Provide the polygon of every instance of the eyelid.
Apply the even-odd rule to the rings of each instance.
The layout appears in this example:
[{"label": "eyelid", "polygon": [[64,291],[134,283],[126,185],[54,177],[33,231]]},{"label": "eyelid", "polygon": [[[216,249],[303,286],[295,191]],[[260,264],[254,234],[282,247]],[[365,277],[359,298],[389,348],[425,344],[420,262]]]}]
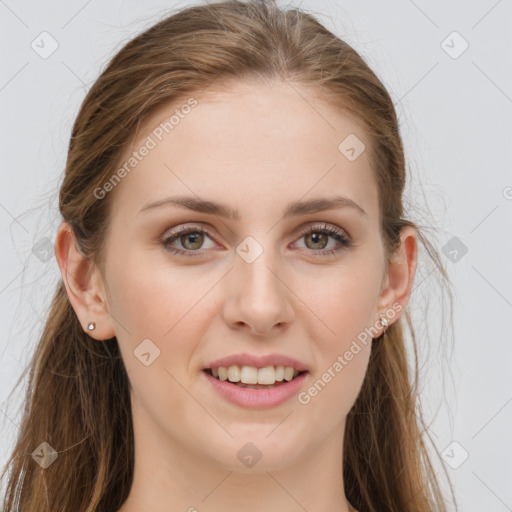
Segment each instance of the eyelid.
[{"label": "eyelid", "polygon": [[348,232],[348,231],[334,224],[330,223],[323,221],[325,222],[312,222],[304,227],[299,231],[299,235],[302,236],[312,231],[317,230],[321,231],[322,230],[326,230],[334,232],[342,235],[349,240],[352,240],[352,238]]}]

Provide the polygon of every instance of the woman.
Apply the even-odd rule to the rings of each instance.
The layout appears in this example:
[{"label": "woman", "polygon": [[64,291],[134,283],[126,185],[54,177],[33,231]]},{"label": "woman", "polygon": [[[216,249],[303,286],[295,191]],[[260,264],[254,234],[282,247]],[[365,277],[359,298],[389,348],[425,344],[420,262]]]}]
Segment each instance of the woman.
[{"label": "woman", "polygon": [[435,251],[416,225],[403,217],[404,157],[394,106],[383,85],[355,51],[304,12],[278,9],[272,2],[225,2],[188,8],[165,19],[131,41],[113,59],[84,99],[73,129],[59,203],[63,221],[56,236],[55,253],[62,275],[31,369],[30,386],[21,433],[8,466],[12,464],[4,511],[250,511],[415,512],[447,510],[424,444],[415,382],[408,373],[403,322],[411,324],[407,308],[417,264],[418,240],[424,244],[444,277],[444,270]]}]

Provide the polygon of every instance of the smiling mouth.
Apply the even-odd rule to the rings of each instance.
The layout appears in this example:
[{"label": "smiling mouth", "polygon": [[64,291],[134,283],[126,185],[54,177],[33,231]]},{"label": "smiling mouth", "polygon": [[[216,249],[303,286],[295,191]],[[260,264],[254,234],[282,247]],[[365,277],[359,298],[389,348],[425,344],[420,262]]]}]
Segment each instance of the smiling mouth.
[{"label": "smiling mouth", "polygon": [[236,386],[241,388],[252,389],[272,389],[286,384],[294,380],[301,375],[309,372],[303,371],[294,370],[292,375],[290,370],[288,371],[288,375],[285,377],[278,375],[275,381],[271,384],[249,383],[242,382],[243,378],[241,380],[240,376],[235,376],[235,378],[231,375],[227,376],[227,378],[220,378],[218,368],[215,372],[210,368],[202,370],[213,378]]}]

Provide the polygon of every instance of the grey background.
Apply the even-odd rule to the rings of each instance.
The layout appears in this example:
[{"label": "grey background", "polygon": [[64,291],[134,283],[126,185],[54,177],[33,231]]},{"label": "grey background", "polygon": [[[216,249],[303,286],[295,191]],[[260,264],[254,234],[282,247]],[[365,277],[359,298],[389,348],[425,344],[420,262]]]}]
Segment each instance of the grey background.
[{"label": "grey background", "polygon": [[[428,358],[422,368],[422,394],[431,437],[441,460],[455,485],[461,511],[471,512],[512,510],[512,374],[511,369],[512,257],[512,172],[511,168],[512,118],[512,0],[458,1],[317,1],[291,2],[312,13],[360,52],[390,90],[400,117],[411,178],[408,193],[414,207],[410,214],[415,220],[435,226],[436,246],[447,265],[455,287],[454,340],[442,341],[441,320],[447,309],[435,298],[439,292],[426,262],[419,270],[411,305],[422,304],[428,294],[435,299],[424,325],[434,334],[428,345],[422,345],[421,354]],[[2,62],[0,69],[1,147],[0,228],[2,251],[0,270],[0,464],[4,464],[14,443],[22,400],[19,390],[10,401],[8,395],[35,348],[56,282],[60,277],[52,246],[60,219],[57,204],[71,126],[84,95],[110,57],[131,37],[154,22],[166,9],[186,6],[192,2],[128,1],[13,2],[0,0],[0,35]],[[52,55],[43,59],[39,53],[50,50],[53,43],[59,46]]]}]

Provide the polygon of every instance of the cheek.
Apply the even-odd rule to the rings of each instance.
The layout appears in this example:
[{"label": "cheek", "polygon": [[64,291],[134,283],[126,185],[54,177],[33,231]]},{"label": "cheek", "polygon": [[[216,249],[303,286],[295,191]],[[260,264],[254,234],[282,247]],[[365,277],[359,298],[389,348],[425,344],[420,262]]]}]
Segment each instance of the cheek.
[{"label": "cheek", "polygon": [[311,307],[323,321],[314,320],[309,335],[310,339],[315,340],[317,352],[316,367],[308,386],[298,397],[298,402],[305,407],[305,411],[315,417],[324,418],[324,429],[334,428],[342,422],[352,407],[357,398],[365,376],[371,351],[372,338],[365,333],[365,329],[372,325],[372,315],[377,288],[370,278],[360,279],[349,278],[345,279],[340,278],[329,286],[328,291],[317,288],[311,290],[311,299],[316,305]]},{"label": "cheek", "polygon": [[[112,291],[112,312],[127,329],[134,341],[142,337],[153,337],[160,342],[164,343],[174,329],[180,322],[187,321],[189,312],[198,306],[215,282],[214,276],[203,275],[200,279],[195,279],[192,273],[183,268],[174,268],[157,258],[148,256],[144,251],[130,253],[122,260],[122,264],[112,263],[109,269],[109,287]],[[127,332],[121,329],[121,336],[127,337]]]},{"label": "cheek", "polygon": [[379,296],[382,274],[382,269],[376,261],[369,261],[354,257],[335,268],[325,269],[314,274],[310,273],[310,277],[297,279],[296,288],[300,297],[305,297],[304,302],[310,310],[309,315],[313,320],[308,324],[312,330],[312,339],[317,339],[329,353],[332,349],[341,350],[367,328],[375,323],[375,309]]},{"label": "cheek", "polygon": [[299,397],[299,403],[324,418],[331,418],[333,425],[342,420],[354,404],[364,379],[371,351],[372,338],[366,332],[375,322],[375,307],[379,294],[383,267],[379,267],[378,261],[356,261],[355,258],[328,275],[306,280],[302,293],[306,294],[308,306],[317,316],[307,315],[313,320],[309,324],[309,338],[316,341],[318,351],[317,367],[310,384],[303,395]]},{"label": "cheek", "polygon": [[[112,266],[110,272],[111,280],[108,287],[113,291],[111,312],[116,324],[116,333],[127,371],[134,383],[139,382],[142,387],[158,385],[156,374],[165,380],[171,377],[166,373],[161,373],[167,370],[181,381],[187,377],[192,357],[200,342],[206,336],[205,332],[215,315],[212,304],[213,291],[219,280],[218,272],[203,273],[199,277],[189,269],[181,268],[172,269],[167,265],[161,263],[149,265],[142,254],[140,257],[130,256],[123,261],[123,265]],[[136,356],[144,347],[144,352],[150,352],[155,359],[151,366],[145,367]],[[145,370],[155,367],[159,372]]]},{"label": "cheek", "polygon": [[[327,361],[325,366],[310,381],[307,387],[297,395],[297,399],[303,413],[310,417],[322,418],[321,427],[312,424],[312,427],[329,431],[338,427],[345,419],[355,402],[360,391],[365,376],[371,349],[371,344],[355,346],[348,350],[335,354]],[[346,356],[350,352],[350,361]]]},{"label": "cheek", "polygon": [[112,304],[112,315],[116,320],[116,332],[122,357],[136,398],[134,403],[144,404],[146,411],[157,421],[161,420],[162,411],[172,411],[176,418],[186,413],[183,391],[180,384],[186,382],[189,362],[196,347],[197,340],[202,339],[201,306],[201,297],[205,296],[214,283],[202,281],[199,286],[192,286],[188,274],[179,270],[173,271],[161,265],[148,266],[147,262],[138,261],[134,258],[126,258],[122,265],[112,269],[110,274],[112,278],[110,287],[113,291]]}]

